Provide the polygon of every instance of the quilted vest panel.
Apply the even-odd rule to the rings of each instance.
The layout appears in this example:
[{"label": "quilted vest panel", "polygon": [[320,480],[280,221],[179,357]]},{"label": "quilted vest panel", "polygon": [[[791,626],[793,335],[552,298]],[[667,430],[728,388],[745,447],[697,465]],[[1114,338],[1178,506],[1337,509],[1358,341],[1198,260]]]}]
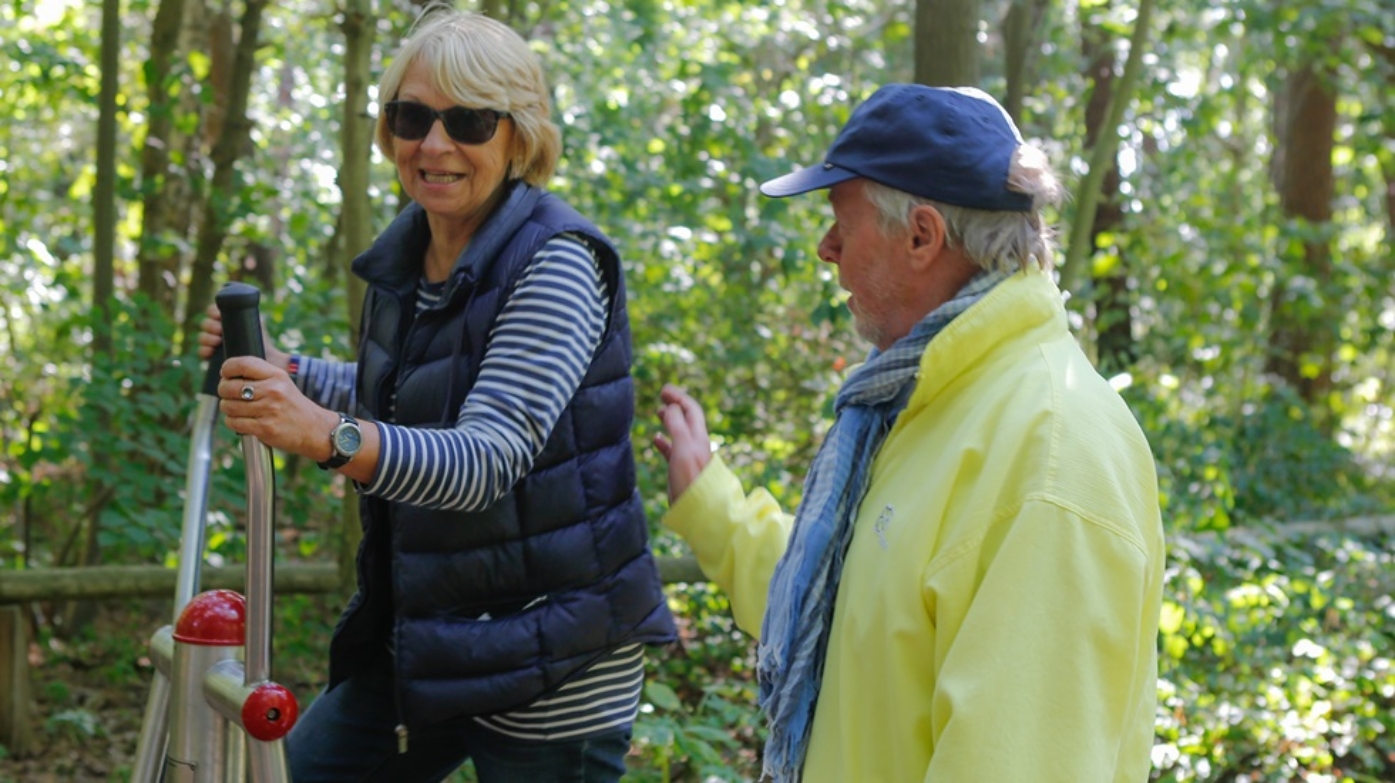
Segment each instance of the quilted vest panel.
[{"label": "quilted vest panel", "polygon": [[520,273],[547,240],[563,232],[584,236],[597,254],[611,299],[607,326],[596,355],[530,471],[503,498],[477,512],[442,511],[363,497],[364,539],[359,552],[359,590],[339,624],[331,650],[331,686],[392,642],[404,722],[413,727],[465,714],[489,714],[527,705],[615,647],[632,643],[667,643],[676,637],[647,540],[647,525],[636,488],[630,433],[634,405],[624,281],[617,253],[602,233],[558,198],[521,184],[516,185],[458,262],[440,303],[413,319],[415,285],[426,240],[424,214],[413,205],[354,266],[370,284],[365,304],[358,379],[359,414],[377,421],[395,396],[390,422],[421,427],[450,427],[476,377],[488,334]]}]

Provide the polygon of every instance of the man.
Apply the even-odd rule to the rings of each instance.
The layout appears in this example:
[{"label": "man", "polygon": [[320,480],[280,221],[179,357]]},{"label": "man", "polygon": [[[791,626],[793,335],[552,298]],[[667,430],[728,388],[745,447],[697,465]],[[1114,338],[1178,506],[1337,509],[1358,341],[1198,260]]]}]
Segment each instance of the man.
[{"label": "man", "polygon": [[859,333],[875,347],[837,394],[836,419],[808,474],[799,511],[791,521],[763,489],[748,494],[711,448],[701,407],[680,389],[665,387],[657,445],[669,464],[670,509],[664,522],[688,540],[706,574],[728,592],[737,624],[759,637],[760,701],[770,723],[764,771],[776,781],[1011,783],[1144,781],[1148,778],[1156,686],[1156,640],[1164,556],[1154,465],[1146,440],[1124,402],[1096,372],[1069,333],[1061,295],[1049,274],[1053,242],[1038,210],[1061,195],[1041,153],[1025,143],[1004,110],[982,91],[896,84],[883,87],[855,111],[821,164],[766,182],[760,190],[774,198],[827,189],[835,220],[818,247],[819,258],[836,267]]}]

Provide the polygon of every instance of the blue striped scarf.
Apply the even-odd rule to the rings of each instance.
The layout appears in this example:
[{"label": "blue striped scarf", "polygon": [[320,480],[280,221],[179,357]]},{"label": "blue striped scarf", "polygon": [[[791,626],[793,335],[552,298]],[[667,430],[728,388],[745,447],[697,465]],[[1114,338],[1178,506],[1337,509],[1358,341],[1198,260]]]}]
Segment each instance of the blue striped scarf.
[{"label": "blue striped scarf", "polygon": [[843,563],[873,459],[913,389],[922,356],[932,338],[1007,275],[985,272],[974,277],[954,298],[934,310],[884,353],[874,348],[866,362],[849,376],[835,399],[835,421],[809,470],[787,548],[773,574],[758,653],[758,677],[761,704],[770,727],[764,757],[764,774],[778,783],[799,780],[821,681],[831,619]]}]

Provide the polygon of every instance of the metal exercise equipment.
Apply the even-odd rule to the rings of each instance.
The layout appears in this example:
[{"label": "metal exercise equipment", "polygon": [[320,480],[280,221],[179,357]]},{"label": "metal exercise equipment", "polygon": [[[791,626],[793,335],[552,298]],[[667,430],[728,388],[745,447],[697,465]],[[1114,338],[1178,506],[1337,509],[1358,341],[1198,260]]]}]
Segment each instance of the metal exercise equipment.
[{"label": "metal exercise equipment", "polygon": [[155,667],[131,780],[135,783],[282,783],[289,781],[283,738],[296,722],[299,707],[292,693],[270,680],[274,489],[270,449],[251,435],[241,438],[247,477],[247,535],[246,598],[232,590],[211,590],[197,595],[205,540],[205,521],[214,432],[219,412],[216,391],[224,356],[264,356],[256,287],[230,282],[215,297],[224,328],[224,347],[210,359],[194,416],[174,607],[174,625],[161,628],[151,638],[150,651]]}]

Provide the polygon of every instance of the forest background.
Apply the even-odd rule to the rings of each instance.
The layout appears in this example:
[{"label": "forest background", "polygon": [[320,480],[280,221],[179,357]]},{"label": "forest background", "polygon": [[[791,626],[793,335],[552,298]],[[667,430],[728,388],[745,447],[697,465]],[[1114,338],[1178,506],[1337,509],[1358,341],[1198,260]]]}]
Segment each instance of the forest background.
[{"label": "forest background", "polygon": [[[743,476],[792,507],[845,368],[863,358],[834,277],[813,250],[830,217],[822,199],[765,200],[756,183],[818,160],[854,105],[888,80],[977,85],[996,95],[1066,176],[1074,197],[1052,219],[1062,228],[1061,280],[1079,339],[1134,411],[1155,449],[1169,544],[1153,778],[1166,781],[1395,780],[1395,562],[1395,422],[1395,2],[1386,0],[783,0],[483,0],[474,8],[506,20],[534,43],[550,77],[566,150],[552,186],[617,240],[628,270],[641,418],[634,433],[647,507],[656,521],[665,507],[662,462],[649,445],[660,384],[678,381],[707,403],[713,435]],[[0,780],[125,780],[150,668],[144,644],[170,606],[116,586],[110,567],[175,564],[191,413],[201,373],[189,340],[200,313],[226,280],[254,283],[278,345],[315,355],[350,356],[362,289],[347,265],[403,204],[391,165],[369,146],[375,82],[418,9],[399,0],[6,0],[0,11],[0,581],[0,607],[20,618],[28,683],[0,696],[21,714],[0,751]],[[763,731],[754,706],[752,641],[733,628],[723,595],[699,581],[669,587],[685,633],[680,644],[653,657],[629,775],[632,780],[753,780]],[[342,481],[277,455],[278,557],[282,563],[343,563],[357,524]],[[324,681],[322,655],[346,586],[276,595],[277,677],[306,702]],[[208,507],[210,563],[241,563],[246,487],[237,442],[222,429]],[[82,589],[33,586],[79,567],[112,584]],[[656,550],[682,556],[682,544],[654,525]]]}]

